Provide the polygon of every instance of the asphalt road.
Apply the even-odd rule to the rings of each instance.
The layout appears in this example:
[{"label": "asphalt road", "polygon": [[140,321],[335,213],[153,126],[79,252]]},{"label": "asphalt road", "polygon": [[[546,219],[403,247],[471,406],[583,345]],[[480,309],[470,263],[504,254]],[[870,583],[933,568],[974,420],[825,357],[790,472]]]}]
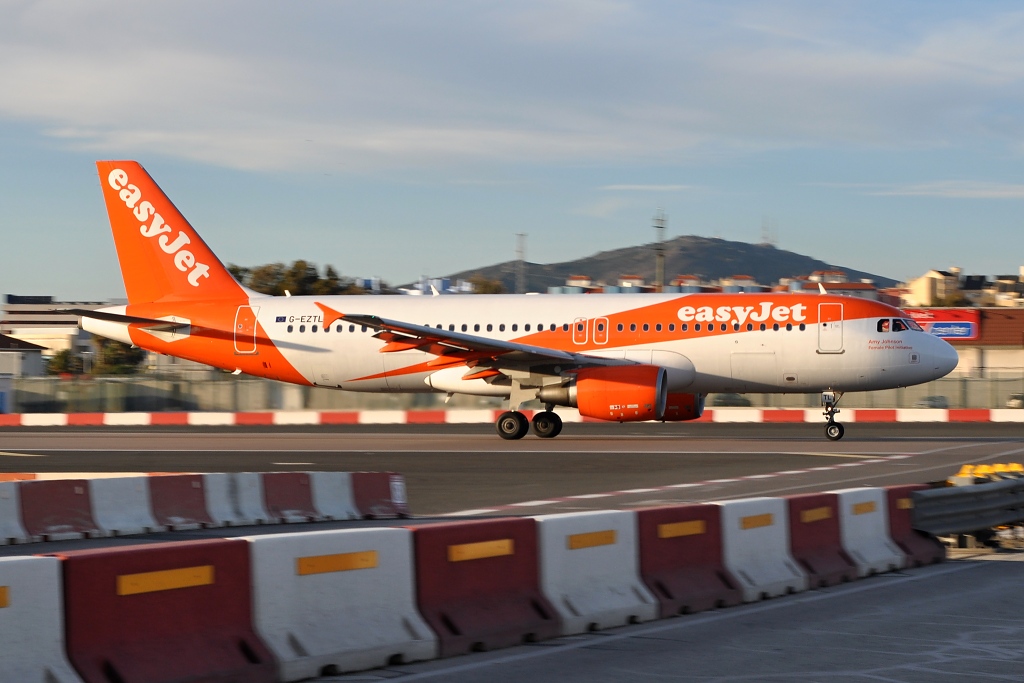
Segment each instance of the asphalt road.
[{"label": "asphalt road", "polygon": [[501,441],[489,425],[398,425],[322,427],[136,428],[17,428],[0,430],[0,472],[160,472],[333,470],[338,471],[394,470],[406,476],[411,509],[416,515],[540,513],[630,507],[765,495],[783,495],[856,486],[925,482],[946,479],[962,464],[1024,460],[1024,429],[1018,424],[924,424],[851,424],[843,441],[828,442],[817,425],[655,424],[566,424],[563,434],[552,441],[529,437],[517,442]]}]

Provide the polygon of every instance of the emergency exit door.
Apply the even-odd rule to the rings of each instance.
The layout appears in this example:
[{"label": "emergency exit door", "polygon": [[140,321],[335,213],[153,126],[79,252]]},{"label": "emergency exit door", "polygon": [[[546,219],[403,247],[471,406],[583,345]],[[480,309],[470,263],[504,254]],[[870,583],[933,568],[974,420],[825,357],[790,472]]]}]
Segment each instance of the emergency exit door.
[{"label": "emergency exit door", "polygon": [[234,345],[236,354],[257,354],[256,331],[257,314],[259,309],[248,306],[241,306],[237,309],[234,327]]}]

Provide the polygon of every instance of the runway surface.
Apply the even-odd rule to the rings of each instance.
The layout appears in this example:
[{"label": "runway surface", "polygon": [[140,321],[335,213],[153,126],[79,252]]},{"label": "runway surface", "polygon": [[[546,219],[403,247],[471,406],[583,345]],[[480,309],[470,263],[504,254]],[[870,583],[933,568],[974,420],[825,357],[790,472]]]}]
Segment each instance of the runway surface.
[{"label": "runway surface", "polygon": [[856,486],[930,482],[953,475],[961,464],[1024,460],[1024,431],[1018,424],[902,424],[851,424],[843,441],[828,442],[819,425],[651,424],[567,424],[562,435],[552,441],[530,437],[514,442],[500,440],[489,425],[398,425],[321,427],[139,428],[25,428],[0,430],[0,472],[337,471],[389,470],[405,474],[412,512],[418,515],[469,514],[532,514],[592,509],[623,508],[766,495],[783,495]]}]

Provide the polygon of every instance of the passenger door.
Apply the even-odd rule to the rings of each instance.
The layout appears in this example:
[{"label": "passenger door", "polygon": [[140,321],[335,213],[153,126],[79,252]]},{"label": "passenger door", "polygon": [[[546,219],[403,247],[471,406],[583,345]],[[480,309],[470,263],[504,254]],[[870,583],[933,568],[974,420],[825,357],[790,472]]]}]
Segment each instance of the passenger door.
[{"label": "passenger door", "polygon": [[818,353],[843,353],[843,303],[821,303],[818,307]]}]

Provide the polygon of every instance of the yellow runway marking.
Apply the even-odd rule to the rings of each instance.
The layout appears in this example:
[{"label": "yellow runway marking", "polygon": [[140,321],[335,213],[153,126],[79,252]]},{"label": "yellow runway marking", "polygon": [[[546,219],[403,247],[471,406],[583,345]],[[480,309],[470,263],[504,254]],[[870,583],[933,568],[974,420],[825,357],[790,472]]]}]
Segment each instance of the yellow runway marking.
[{"label": "yellow runway marking", "polygon": [[0,456],[15,457],[46,457],[45,455],[39,454],[18,453],[12,452],[8,452],[0,451]]}]

